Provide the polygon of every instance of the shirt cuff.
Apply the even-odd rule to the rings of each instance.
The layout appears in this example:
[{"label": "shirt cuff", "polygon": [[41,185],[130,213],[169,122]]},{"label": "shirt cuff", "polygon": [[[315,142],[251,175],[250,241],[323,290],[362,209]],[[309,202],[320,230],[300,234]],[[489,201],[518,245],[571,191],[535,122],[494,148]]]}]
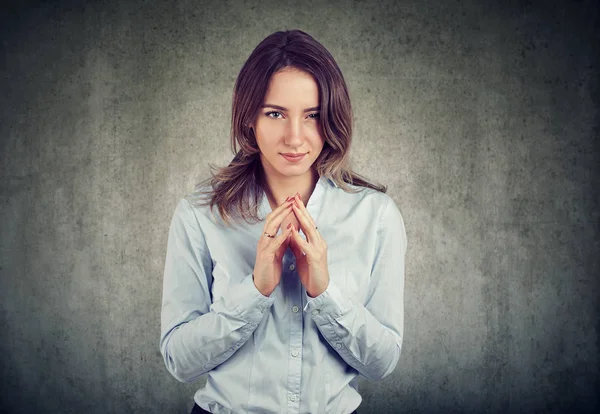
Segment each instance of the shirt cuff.
[{"label": "shirt cuff", "polygon": [[352,306],[350,299],[339,288],[334,281],[330,279],[328,286],[324,292],[313,298],[309,297],[305,292],[307,302],[303,311],[310,315],[318,326],[329,323],[328,317],[335,319],[339,318],[350,310]]},{"label": "shirt cuff", "polygon": [[221,301],[216,302],[211,305],[211,310],[220,313],[232,313],[241,319],[249,323],[255,324],[259,324],[274,302],[276,298],[264,296],[256,287],[254,283],[252,274],[248,274],[239,284],[231,286],[228,292],[227,297],[223,297]]}]

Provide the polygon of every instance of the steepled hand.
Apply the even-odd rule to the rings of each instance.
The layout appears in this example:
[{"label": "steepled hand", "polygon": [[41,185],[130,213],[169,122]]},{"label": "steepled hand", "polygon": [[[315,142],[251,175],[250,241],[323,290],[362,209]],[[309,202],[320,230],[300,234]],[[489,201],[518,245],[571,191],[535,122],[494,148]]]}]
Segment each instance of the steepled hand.
[{"label": "steepled hand", "polygon": [[296,268],[301,282],[305,288],[309,297],[316,297],[325,291],[329,283],[329,276],[327,262],[327,247],[326,243],[318,231],[313,219],[309,214],[298,194],[296,194],[292,206],[293,211],[299,223],[301,229],[306,236],[306,241],[299,233],[293,224],[289,245],[296,258]]}]

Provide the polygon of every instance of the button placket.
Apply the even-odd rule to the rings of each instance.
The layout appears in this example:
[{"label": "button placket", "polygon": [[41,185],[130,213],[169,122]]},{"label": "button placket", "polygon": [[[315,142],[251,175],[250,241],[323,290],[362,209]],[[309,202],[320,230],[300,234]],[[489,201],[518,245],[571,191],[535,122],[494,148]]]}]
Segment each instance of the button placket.
[{"label": "button placket", "polygon": [[[289,291],[290,308],[292,312],[288,314],[289,328],[289,337],[287,390],[289,394],[287,412],[296,414],[299,410],[301,386],[302,362],[302,356],[301,352],[303,337],[303,316],[297,303],[302,301],[302,284],[298,278],[290,278],[289,280],[291,287]],[[288,262],[287,267],[291,270],[295,269],[295,264]]]}]

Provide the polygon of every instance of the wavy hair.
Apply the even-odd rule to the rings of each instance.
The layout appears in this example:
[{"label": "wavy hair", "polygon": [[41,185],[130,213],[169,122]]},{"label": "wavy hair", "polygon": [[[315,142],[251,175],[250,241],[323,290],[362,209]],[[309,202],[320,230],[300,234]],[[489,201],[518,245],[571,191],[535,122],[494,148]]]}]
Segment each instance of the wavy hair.
[{"label": "wavy hair", "polygon": [[258,210],[264,190],[265,181],[256,138],[252,126],[262,104],[272,75],[286,68],[294,68],[312,75],[319,88],[320,125],[324,141],[323,149],[311,168],[315,168],[319,175],[330,179],[345,191],[356,193],[363,189],[350,186],[371,188],[386,193],[387,187],[374,184],[353,171],[349,165],[349,153],[352,137],[352,120],[353,116],[349,94],[341,70],[328,50],[310,35],[300,30],[277,31],[264,39],[253,51],[241,69],[236,81],[233,92],[230,145],[235,156],[228,166],[219,168],[209,165],[212,177],[196,185],[196,194],[206,196],[202,202],[195,196],[195,205],[210,205],[211,213],[215,204],[226,226],[232,220],[242,219],[249,223],[260,221]]}]

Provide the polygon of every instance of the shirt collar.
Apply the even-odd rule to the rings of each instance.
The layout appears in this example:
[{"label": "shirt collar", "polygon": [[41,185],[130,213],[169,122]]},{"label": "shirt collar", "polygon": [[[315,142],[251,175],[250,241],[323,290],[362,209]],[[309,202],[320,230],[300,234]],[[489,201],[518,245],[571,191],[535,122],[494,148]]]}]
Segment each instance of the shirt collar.
[{"label": "shirt collar", "polygon": [[338,188],[338,185],[330,178],[324,176],[320,176],[318,183],[319,184],[326,186],[332,186]]},{"label": "shirt collar", "polygon": [[329,184],[332,184],[335,188],[339,188],[337,184],[334,180],[330,179],[327,180],[331,183]]},{"label": "shirt collar", "polygon": [[[311,213],[318,214],[322,200],[322,196],[325,191],[329,188],[333,187],[338,188],[337,184],[332,180],[324,176],[320,176],[308,202],[307,209]],[[259,216],[264,219],[271,211],[271,209],[267,197],[263,190],[263,196],[259,206]]]}]

